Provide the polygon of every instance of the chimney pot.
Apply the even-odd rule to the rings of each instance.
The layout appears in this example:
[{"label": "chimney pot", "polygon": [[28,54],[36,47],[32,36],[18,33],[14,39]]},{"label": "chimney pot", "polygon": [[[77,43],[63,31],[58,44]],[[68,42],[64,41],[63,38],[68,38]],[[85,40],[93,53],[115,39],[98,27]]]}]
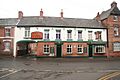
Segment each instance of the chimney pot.
[{"label": "chimney pot", "polygon": [[23,12],[21,11],[18,12],[18,17],[19,19],[23,18]]},{"label": "chimney pot", "polygon": [[61,18],[62,20],[63,18],[63,9],[61,9],[61,14],[60,12]]},{"label": "chimney pot", "polygon": [[42,19],[43,17],[43,11],[41,7],[40,16]]}]

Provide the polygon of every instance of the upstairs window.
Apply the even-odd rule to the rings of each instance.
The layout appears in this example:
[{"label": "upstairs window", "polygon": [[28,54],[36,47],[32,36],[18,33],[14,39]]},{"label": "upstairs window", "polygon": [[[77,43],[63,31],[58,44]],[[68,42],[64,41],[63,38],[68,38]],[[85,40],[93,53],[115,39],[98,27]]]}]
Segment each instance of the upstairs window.
[{"label": "upstairs window", "polygon": [[61,30],[56,30],[56,39],[61,39]]},{"label": "upstairs window", "polygon": [[79,30],[78,33],[78,40],[81,40],[82,38],[82,31]]},{"label": "upstairs window", "polygon": [[5,28],[5,37],[10,37],[10,28]]},{"label": "upstairs window", "polygon": [[72,39],[72,30],[68,30],[67,33],[67,39]]},{"label": "upstairs window", "polygon": [[113,20],[115,21],[118,21],[118,16],[113,16]]},{"label": "upstairs window", "polygon": [[45,29],[44,32],[44,39],[49,39],[49,29]]},{"label": "upstairs window", "polygon": [[92,31],[88,31],[88,40],[92,40]]},{"label": "upstairs window", "polygon": [[95,31],[96,40],[101,40],[101,31],[97,31],[96,33]]},{"label": "upstairs window", "polygon": [[114,36],[119,36],[119,26],[118,25],[114,25]]},{"label": "upstairs window", "polygon": [[26,27],[25,30],[25,38],[29,38],[30,36],[30,27]]}]

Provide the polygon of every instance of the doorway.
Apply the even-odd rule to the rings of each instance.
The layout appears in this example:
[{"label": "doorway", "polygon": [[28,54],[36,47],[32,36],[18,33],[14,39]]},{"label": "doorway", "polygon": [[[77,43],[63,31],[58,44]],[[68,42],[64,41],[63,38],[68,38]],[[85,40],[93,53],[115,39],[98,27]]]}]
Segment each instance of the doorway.
[{"label": "doorway", "polygon": [[61,55],[62,49],[61,44],[56,44],[56,57],[59,58],[63,55]]},{"label": "doorway", "polygon": [[89,45],[89,57],[93,57],[93,50],[92,45]]}]

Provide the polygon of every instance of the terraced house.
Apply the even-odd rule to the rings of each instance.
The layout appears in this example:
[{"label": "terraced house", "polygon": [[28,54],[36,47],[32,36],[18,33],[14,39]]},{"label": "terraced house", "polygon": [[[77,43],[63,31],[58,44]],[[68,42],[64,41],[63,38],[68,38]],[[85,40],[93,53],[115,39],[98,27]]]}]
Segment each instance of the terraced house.
[{"label": "terraced house", "polygon": [[[120,21],[120,12],[117,6],[117,2],[113,2],[110,9],[106,11],[104,11],[100,14],[98,13],[96,17],[93,19],[70,18],[65,18],[64,15],[63,11],[61,9],[60,16],[61,17],[56,17],[44,16],[44,13],[42,9],[41,8],[40,15],[38,16],[24,16],[22,11],[19,11],[18,14],[18,18],[15,19],[14,24],[13,39],[12,43],[13,45],[13,56],[15,57],[21,55],[35,55],[41,57],[85,57],[104,56],[108,57],[111,56],[120,56],[120,38],[119,34],[120,30],[119,31]],[[5,28],[5,26],[0,27],[3,28]],[[3,43],[4,41],[0,42]],[[1,50],[5,51],[2,49],[1,49]],[[8,49],[7,52],[9,52]],[[10,26],[12,25],[7,25]]]}]

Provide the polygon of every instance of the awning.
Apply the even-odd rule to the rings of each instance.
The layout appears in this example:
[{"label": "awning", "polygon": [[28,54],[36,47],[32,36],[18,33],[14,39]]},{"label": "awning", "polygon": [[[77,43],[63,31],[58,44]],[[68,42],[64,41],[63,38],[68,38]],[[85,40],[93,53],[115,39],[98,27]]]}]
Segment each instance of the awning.
[{"label": "awning", "polygon": [[21,40],[16,43],[36,43],[36,41],[30,40]]},{"label": "awning", "polygon": [[88,42],[88,44],[92,44],[96,45],[99,44],[104,45],[108,43],[104,41],[90,41],[92,42]]}]

